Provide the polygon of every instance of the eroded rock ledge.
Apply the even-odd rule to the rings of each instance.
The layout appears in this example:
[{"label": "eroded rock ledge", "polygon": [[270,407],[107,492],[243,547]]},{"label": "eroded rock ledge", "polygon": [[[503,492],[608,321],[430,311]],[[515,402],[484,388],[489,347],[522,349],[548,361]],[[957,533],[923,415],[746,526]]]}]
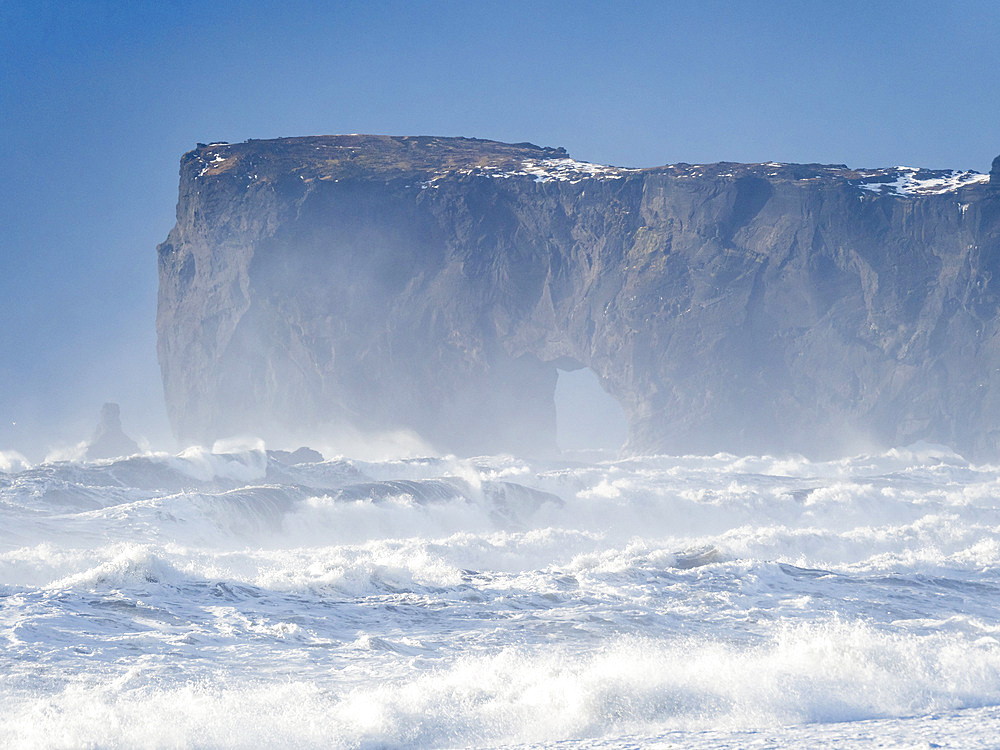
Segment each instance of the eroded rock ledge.
[{"label": "eroded rock ledge", "polygon": [[441,451],[541,453],[553,449],[555,368],[589,367],[629,415],[629,450],[647,452],[797,452],[819,456],[926,440],[945,443],[975,458],[996,459],[1000,430],[1000,195],[995,174],[893,168],[852,170],[842,165],[744,164],[674,165],[642,170],[575,162],[562,150],[457,138],[358,136],[323,136],[200,146],[182,158],[177,224],[159,250],[158,340],[168,411],[179,438],[202,441],[236,433],[307,438],[331,430],[413,430]]}]

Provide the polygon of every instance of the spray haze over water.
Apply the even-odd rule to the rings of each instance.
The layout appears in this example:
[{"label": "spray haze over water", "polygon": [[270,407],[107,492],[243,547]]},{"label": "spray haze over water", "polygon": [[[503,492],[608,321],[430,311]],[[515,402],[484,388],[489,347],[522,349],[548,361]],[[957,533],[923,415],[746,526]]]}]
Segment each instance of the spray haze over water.
[{"label": "spray haze over water", "polygon": [[[0,3],[0,531],[0,748],[541,747],[997,747],[1000,734],[1000,431],[1000,162],[996,155],[1000,14],[995,3],[485,3],[255,2],[247,10],[178,0],[168,3]],[[121,403],[119,442],[94,429],[104,401]],[[284,138],[295,133],[437,133],[463,137],[350,135]]]},{"label": "spray haze over water", "polygon": [[[639,172],[572,161],[559,150],[462,138],[331,136],[200,146],[183,157],[178,223],[160,246],[159,351],[168,410],[180,438],[214,445],[161,453],[127,437],[129,413],[107,403],[94,438],[37,462],[18,453],[0,453],[0,706],[0,744],[25,746],[582,747],[869,746],[872,737],[966,748],[1000,733],[1000,468],[982,461],[994,439],[988,398],[966,386],[993,350],[962,345],[993,261],[950,230],[969,215],[968,236],[990,237],[1000,203],[984,175],[965,174],[966,194],[920,196],[926,211],[914,211],[894,169],[861,174],[838,165],[677,165]],[[914,281],[881,238],[898,220],[923,243]],[[974,462],[932,443],[885,450],[895,435],[964,434]],[[882,269],[845,257],[825,212],[841,233]],[[938,231],[952,243],[947,263],[932,240]],[[788,195],[809,208],[781,219]],[[909,329],[894,324],[903,298]],[[924,365],[902,369],[903,355]]]},{"label": "spray haze over water", "polygon": [[945,449],[926,445],[829,462],[734,455],[531,461],[505,456],[313,461],[291,465],[257,445],[33,465],[5,456],[0,479],[0,630],[3,634],[0,745],[207,746],[423,747],[507,745],[717,747],[767,741],[772,746],[864,746],[864,735],[972,748],[984,730],[1000,729],[1000,597],[1000,468],[972,465]]}]

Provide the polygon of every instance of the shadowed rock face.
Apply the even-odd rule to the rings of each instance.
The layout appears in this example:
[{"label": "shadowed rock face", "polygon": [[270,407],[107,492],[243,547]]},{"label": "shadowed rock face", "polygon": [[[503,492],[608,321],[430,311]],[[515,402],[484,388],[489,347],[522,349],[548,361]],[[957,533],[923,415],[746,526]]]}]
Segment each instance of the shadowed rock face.
[{"label": "shadowed rock face", "polygon": [[973,457],[995,458],[1000,434],[1000,201],[996,162],[991,175],[906,169],[852,170],[840,165],[722,164],[627,170],[573,162],[563,151],[469,139],[332,136],[202,146],[182,157],[177,224],[159,250],[158,346],[168,410],[179,438],[204,441],[235,433],[291,436],[339,429],[415,431],[439,449],[467,453],[508,451],[542,453],[553,449],[555,368],[589,367],[629,415],[629,450],[645,452],[798,452],[819,456],[923,440],[946,443]]},{"label": "shadowed rock face", "polygon": [[120,406],[116,403],[105,403],[101,409],[100,421],[87,448],[86,455],[87,460],[114,458],[133,455],[139,451],[139,446],[123,432],[120,417]]}]

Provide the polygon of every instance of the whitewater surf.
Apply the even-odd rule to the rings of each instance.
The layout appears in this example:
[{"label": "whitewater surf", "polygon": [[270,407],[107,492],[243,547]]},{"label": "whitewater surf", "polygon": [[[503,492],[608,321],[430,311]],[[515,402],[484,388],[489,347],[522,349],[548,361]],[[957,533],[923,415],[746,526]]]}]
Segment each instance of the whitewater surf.
[{"label": "whitewater surf", "polygon": [[25,747],[396,747],[522,746],[537,747],[868,747],[877,741],[894,746],[990,747],[1000,725],[1000,466],[976,465],[933,445],[832,461],[727,455],[540,462],[505,456],[364,461],[346,457],[287,466],[260,448],[227,453],[200,449],[103,461],[30,464],[7,455],[0,469],[0,745]]}]

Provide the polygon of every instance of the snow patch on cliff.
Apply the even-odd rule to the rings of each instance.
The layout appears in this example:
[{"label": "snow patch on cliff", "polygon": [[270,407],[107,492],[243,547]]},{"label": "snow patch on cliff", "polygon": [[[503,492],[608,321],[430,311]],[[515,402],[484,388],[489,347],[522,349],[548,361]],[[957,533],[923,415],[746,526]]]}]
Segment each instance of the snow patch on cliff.
[{"label": "snow patch on cliff", "polygon": [[[225,162],[229,159],[219,154],[207,154],[207,155],[199,157],[202,168],[197,177],[203,177],[206,173],[220,164]],[[205,156],[215,156],[211,161],[207,160]]]},{"label": "snow patch on cliff", "polygon": [[440,180],[451,174],[488,177],[505,179],[523,177],[530,177],[541,183],[555,181],[575,183],[585,179],[621,179],[629,173],[640,171],[635,169],[623,168],[578,161],[570,158],[552,158],[537,160],[530,159],[521,161],[519,169],[512,169],[507,165],[478,165],[470,168],[438,173],[428,180],[420,183],[421,189],[438,188]]},{"label": "snow patch on cliff", "polygon": [[580,162],[570,158],[558,158],[560,159],[526,160],[522,162],[522,170],[498,175],[503,177],[516,176],[533,176],[536,182],[567,181],[574,183],[587,178],[621,179],[634,170],[584,162]]},{"label": "snow patch on cliff", "polygon": [[970,171],[933,171],[901,166],[894,169],[876,170],[865,173],[858,185],[861,189],[884,195],[910,196],[917,195],[934,195],[948,193],[971,185],[989,182],[989,175]]}]

